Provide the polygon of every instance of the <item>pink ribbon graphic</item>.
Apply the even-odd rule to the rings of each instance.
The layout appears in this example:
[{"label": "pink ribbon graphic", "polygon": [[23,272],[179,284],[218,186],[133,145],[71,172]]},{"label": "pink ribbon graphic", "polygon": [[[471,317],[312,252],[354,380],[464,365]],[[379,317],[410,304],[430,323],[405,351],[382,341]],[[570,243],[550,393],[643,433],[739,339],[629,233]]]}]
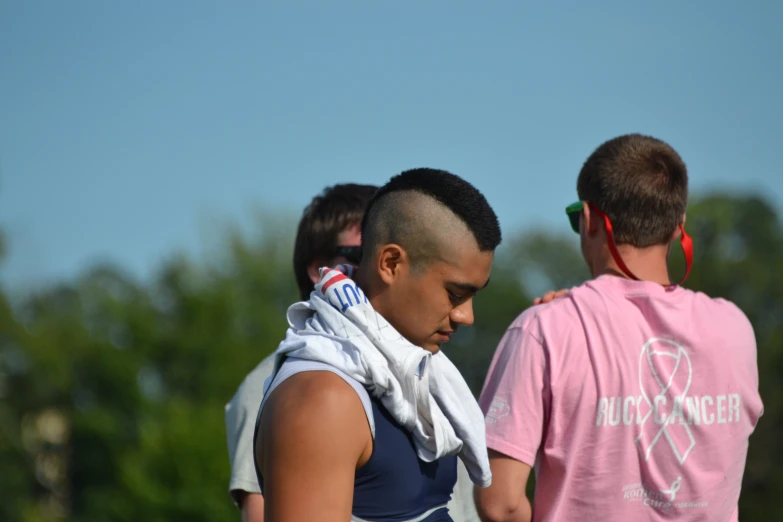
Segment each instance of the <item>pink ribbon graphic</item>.
[{"label": "pink ribbon graphic", "polygon": [[676,422],[683,419],[683,404],[692,380],[692,368],[688,354],[681,345],[668,339],[652,338],[642,347],[639,365],[639,379],[641,395],[649,407],[649,411],[639,421],[641,431],[635,441],[643,455],[645,462],[649,460],[652,451],[663,435],[680,463],[684,463],[688,455],[695,445],[695,440],[689,426],[684,422]]}]

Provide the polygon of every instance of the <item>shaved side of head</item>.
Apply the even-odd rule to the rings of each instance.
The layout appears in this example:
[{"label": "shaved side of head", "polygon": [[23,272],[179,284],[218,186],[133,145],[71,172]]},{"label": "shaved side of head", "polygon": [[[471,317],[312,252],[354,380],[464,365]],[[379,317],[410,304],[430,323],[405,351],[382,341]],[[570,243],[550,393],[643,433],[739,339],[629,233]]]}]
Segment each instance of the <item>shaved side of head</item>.
[{"label": "shaved side of head", "polygon": [[384,245],[395,244],[406,251],[413,270],[420,271],[436,260],[447,262],[469,247],[482,252],[494,251],[501,241],[501,233],[497,216],[481,192],[465,180],[447,171],[427,168],[407,170],[395,176],[376,192],[368,207],[362,222],[363,259],[370,261]]},{"label": "shaved side of head", "polygon": [[364,249],[368,252],[374,252],[383,245],[396,244],[405,250],[409,258],[412,272],[420,273],[434,261],[451,263],[456,251],[466,247],[478,248],[477,242],[468,226],[453,212],[446,206],[432,197],[413,190],[403,190],[390,193],[379,199],[372,207],[367,217],[363,240]]},{"label": "shaved side of head", "polygon": [[356,282],[364,292],[372,306],[399,334],[415,345],[435,353],[459,326],[473,324],[473,296],[488,284],[495,250],[501,241],[501,232],[496,214],[478,189],[462,178],[444,170],[421,168],[405,171],[393,177],[376,192],[368,206],[362,222],[362,256]]}]

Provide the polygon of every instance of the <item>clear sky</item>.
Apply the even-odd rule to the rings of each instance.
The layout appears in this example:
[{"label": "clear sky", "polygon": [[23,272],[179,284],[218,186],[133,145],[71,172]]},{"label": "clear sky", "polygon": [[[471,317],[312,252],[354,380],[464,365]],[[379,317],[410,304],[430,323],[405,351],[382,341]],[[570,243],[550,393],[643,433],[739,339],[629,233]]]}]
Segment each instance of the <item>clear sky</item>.
[{"label": "clear sky", "polygon": [[783,2],[627,2],[417,1],[232,1],[0,0],[0,227],[6,232],[8,253],[0,274],[6,284],[19,287],[77,274],[91,263],[109,258],[143,278],[164,257],[177,250],[199,251],[206,222],[215,217],[245,224],[253,218],[253,209],[297,213],[323,185],[348,181],[383,183],[393,174],[418,165],[449,169],[477,184],[496,209],[506,233],[540,224],[566,229],[563,207],[575,199],[575,177],[584,159],[602,140],[636,130],[669,140],[687,161],[695,194],[718,187],[765,192],[780,209],[783,198],[783,30]]}]

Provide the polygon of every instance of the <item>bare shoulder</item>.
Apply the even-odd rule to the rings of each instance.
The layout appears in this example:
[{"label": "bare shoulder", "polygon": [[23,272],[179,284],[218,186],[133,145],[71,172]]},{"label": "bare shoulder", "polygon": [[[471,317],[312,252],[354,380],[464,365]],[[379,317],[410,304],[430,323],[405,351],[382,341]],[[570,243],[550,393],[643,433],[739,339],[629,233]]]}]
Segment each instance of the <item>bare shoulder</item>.
[{"label": "bare shoulder", "polygon": [[364,421],[365,415],[361,400],[352,386],[339,376],[329,371],[307,371],[293,375],[280,384],[270,395],[266,402],[263,418],[269,410],[276,423],[290,421],[323,423],[338,419],[342,421],[349,421],[355,417]]},{"label": "bare shoulder", "polygon": [[289,377],[271,393],[265,404],[259,428],[266,454],[279,452],[290,446],[295,447],[299,453],[307,453],[311,446],[319,451],[330,450],[338,454],[355,455],[358,460],[364,449],[371,441],[370,429],[361,400],[356,392],[344,379],[329,371],[306,371]]},{"label": "bare shoulder", "polygon": [[369,459],[372,449],[372,439],[368,422],[361,400],[352,386],[336,374],[326,371],[308,371],[291,376],[279,385],[270,395],[263,409],[256,448],[256,458],[264,479],[265,516],[280,522],[291,522],[303,520],[319,520],[325,522],[342,521],[350,519],[355,470]]}]

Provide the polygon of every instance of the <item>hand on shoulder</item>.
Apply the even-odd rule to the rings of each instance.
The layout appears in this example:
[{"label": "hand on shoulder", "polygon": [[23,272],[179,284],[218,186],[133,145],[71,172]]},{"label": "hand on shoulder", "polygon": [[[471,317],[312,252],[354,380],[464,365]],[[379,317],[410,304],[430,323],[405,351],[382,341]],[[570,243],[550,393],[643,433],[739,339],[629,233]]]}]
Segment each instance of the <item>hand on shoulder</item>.
[{"label": "hand on shoulder", "polygon": [[533,305],[545,304],[562,297],[570,290],[568,289],[561,289],[557,291],[551,291],[547,292],[540,297],[536,297],[533,301]]}]

